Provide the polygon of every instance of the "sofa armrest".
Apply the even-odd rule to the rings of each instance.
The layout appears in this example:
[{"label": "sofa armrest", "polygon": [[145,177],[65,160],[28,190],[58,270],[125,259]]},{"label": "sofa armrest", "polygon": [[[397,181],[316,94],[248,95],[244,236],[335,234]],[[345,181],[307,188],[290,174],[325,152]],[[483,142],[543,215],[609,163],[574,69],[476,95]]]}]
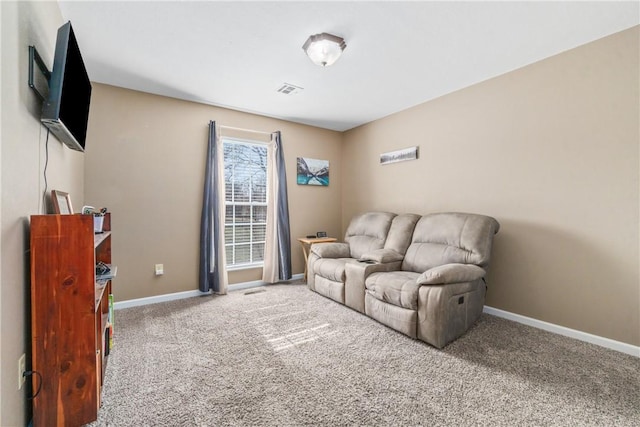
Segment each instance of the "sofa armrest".
[{"label": "sofa armrest", "polygon": [[470,264],[463,264],[453,263],[451,264],[446,264],[432,268],[424,272],[418,277],[417,282],[420,285],[435,285],[456,283],[471,282],[486,276],[486,271],[478,266]]},{"label": "sofa armrest", "polygon": [[403,260],[404,256],[398,252],[394,250],[390,249],[379,249],[366,253],[361,256],[360,260],[365,261],[373,261],[379,263],[387,263],[401,261]]},{"label": "sofa armrest", "polygon": [[342,243],[332,242],[330,243],[323,243],[313,244],[310,251],[316,255],[321,258],[351,258],[349,246],[347,243]]}]

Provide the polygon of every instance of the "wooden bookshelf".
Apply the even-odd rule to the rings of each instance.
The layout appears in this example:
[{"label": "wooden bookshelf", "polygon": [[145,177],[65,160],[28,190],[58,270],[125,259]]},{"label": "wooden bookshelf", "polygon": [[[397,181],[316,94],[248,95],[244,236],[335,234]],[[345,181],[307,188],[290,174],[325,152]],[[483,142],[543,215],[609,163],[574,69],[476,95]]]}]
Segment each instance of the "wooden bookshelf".
[{"label": "wooden bookshelf", "polygon": [[[111,280],[97,281],[95,271],[96,263],[100,261],[111,265],[111,246],[110,213],[105,217],[103,233],[94,234],[92,215],[36,215],[31,217],[31,295],[32,369],[42,375],[42,383],[40,391],[33,401],[33,426],[79,426],[96,420],[100,402],[100,395],[108,358],[109,344],[108,334],[109,298],[111,291]],[[33,375],[33,391],[38,390],[40,378]]]}]

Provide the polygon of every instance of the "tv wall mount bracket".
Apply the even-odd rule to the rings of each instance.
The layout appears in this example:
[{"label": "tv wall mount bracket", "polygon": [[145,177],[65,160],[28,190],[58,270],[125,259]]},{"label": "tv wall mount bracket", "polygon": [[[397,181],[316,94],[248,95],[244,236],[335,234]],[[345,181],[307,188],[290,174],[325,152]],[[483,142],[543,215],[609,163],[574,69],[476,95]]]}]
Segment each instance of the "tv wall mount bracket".
[{"label": "tv wall mount bracket", "polygon": [[[49,91],[49,84],[51,76],[51,73],[38,53],[35,46],[29,46],[29,66],[28,85],[43,101],[47,98]],[[35,73],[36,67],[40,72],[40,74]]]}]

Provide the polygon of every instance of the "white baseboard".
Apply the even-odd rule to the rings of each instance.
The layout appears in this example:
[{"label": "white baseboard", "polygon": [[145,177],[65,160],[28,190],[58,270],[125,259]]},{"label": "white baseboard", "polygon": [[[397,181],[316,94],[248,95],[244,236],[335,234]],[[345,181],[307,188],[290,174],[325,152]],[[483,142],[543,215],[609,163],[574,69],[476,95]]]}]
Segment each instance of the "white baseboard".
[{"label": "white baseboard", "polygon": [[[228,291],[236,291],[268,285],[268,283],[261,280],[256,281],[246,282],[228,285]],[[304,278],[304,274],[294,274],[290,280],[292,281],[302,279]]]},{"label": "white baseboard", "polygon": [[[198,290],[193,290],[191,291],[187,291],[161,295],[128,300],[114,303],[114,309],[116,310],[164,302],[199,296],[210,295],[210,292],[202,292]],[[228,292],[236,291],[267,285],[267,283],[262,281],[252,281],[250,282],[246,282],[234,284],[228,286]],[[305,276],[302,274],[294,274],[291,280],[296,280],[301,279]]]},{"label": "white baseboard", "polygon": [[198,296],[210,295],[210,293],[201,292],[198,290],[194,290],[190,291],[187,291],[141,298],[115,302],[113,305],[115,310],[153,304]]},{"label": "white baseboard", "polygon": [[528,317],[502,310],[487,306],[485,306],[483,311],[488,314],[514,321],[520,323],[540,329],[586,342],[627,354],[640,358],[640,347],[621,342],[576,330]]}]

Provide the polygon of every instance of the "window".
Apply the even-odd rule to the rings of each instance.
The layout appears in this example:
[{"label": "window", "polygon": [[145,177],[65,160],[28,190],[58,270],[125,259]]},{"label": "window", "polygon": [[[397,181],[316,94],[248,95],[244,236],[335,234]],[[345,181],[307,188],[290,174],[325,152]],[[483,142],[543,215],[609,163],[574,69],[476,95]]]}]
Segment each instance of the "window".
[{"label": "window", "polygon": [[267,207],[267,146],[259,143],[228,138],[223,138],[225,185],[225,245],[227,265],[231,267],[237,267],[255,265],[262,265],[264,258],[264,252],[266,233]]}]

